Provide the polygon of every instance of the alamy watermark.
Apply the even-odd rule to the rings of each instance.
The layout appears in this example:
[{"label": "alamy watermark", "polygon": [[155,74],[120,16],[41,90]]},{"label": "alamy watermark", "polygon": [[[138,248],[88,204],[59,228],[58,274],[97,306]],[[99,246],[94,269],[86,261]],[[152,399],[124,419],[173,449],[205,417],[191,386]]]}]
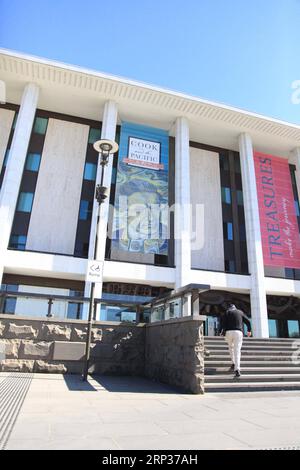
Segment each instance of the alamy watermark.
[{"label": "alamy watermark", "polygon": [[3,360],[5,360],[6,354],[5,355],[6,351],[6,344],[4,342],[0,342],[0,363]]},{"label": "alamy watermark", "polygon": [[292,93],[291,100],[292,104],[299,105],[300,103],[300,80],[295,80],[294,82],[293,80],[291,87],[294,91]]},{"label": "alamy watermark", "polygon": [[300,339],[298,339],[294,341],[291,348],[295,350],[292,355],[292,363],[296,365],[300,365]]},{"label": "alamy watermark", "polygon": [[6,102],[6,86],[4,81],[0,80],[0,103],[1,103],[5,104]]}]

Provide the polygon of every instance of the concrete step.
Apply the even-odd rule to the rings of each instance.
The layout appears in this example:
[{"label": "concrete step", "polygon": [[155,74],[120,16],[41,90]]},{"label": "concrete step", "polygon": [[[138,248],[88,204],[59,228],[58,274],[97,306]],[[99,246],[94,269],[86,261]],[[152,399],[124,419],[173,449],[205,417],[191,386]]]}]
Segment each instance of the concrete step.
[{"label": "concrete step", "polygon": [[[287,360],[285,361],[291,360],[292,355],[290,353],[286,354],[285,353],[269,354],[267,355],[263,353],[255,353],[251,354],[242,353],[242,355],[241,360],[254,361],[256,360],[261,361],[261,360],[266,361],[271,361],[276,360],[281,361]],[[210,356],[205,357],[205,361],[207,362],[221,360],[219,361],[230,359],[230,357],[229,353],[227,354],[210,354]]]},{"label": "concrete step", "polygon": [[[294,344],[281,346],[279,345],[263,345],[263,346],[255,344],[248,344],[243,343],[242,348],[242,350],[253,351],[251,350],[270,351],[292,351],[296,348],[292,346]],[[213,344],[209,345],[205,343],[205,347],[210,351],[228,351],[228,346],[225,342],[221,344]]]},{"label": "concrete step", "polygon": [[[251,375],[262,374],[275,374],[273,375],[280,374],[300,374],[300,367],[275,367],[277,366],[269,367],[265,367],[243,367],[243,374]],[[205,376],[216,375],[216,376],[226,374],[232,373],[228,367],[205,367]]]},{"label": "concrete step", "polygon": [[[251,344],[256,343],[261,345],[266,344],[275,344],[282,345],[291,344],[295,341],[299,341],[300,339],[300,338],[269,338],[265,339],[253,338],[244,337],[242,342]],[[205,344],[212,343],[225,342],[225,338],[223,337],[215,336],[217,337],[204,337],[204,342]]]},{"label": "concrete step", "polygon": [[[241,367],[279,367],[299,367],[299,364],[294,363],[290,361],[284,359],[280,360],[267,360],[269,359],[264,360],[261,358],[257,360],[241,360]],[[210,358],[205,358],[205,367],[225,367],[229,368],[231,365],[231,361],[228,357],[228,360],[207,360]]]},{"label": "concrete step", "polygon": [[300,382],[240,382],[239,379],[235,379],[226,383],[209,383],[205,385],[205,392],[234,392],[267,391],[281,391],[296,390],[300,390]]},{"label": "concrete step", "polygon": [[221,375],[205,375],[205,384],[212,383],[227,383],[232,377],[232,380],[239,380],[240,383],[249,382],[263,382],[268,383],[279,382],[283,381],[284,382],[299,382],[300,387],[300,374],[264,374],[266,373],[260,374],[246,374],[244,369],[240,378],[234,378],[233,373]]},{"label": "concrete step", "polygon": [[[267,351],[254,349],[256,350],[250,350],[242,349],[242,356],[246,357],[251,356],[257,356],[269,357],[274,356],[283,357],[281,356],[291,357],[294,351],[295,350],[279,351],[275,351],[269,350]],[[227,350],[209,350],[209,356],[206,356],[207,358],[212,357],[230,357],[229,352],[227,347]]]}]

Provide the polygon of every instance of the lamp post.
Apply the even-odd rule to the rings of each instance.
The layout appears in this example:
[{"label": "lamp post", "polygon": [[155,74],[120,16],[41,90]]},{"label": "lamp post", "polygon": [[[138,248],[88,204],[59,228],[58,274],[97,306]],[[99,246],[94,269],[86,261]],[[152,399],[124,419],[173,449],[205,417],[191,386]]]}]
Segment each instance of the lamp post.
[{"label": "lamp post", "polygon": [[[100,212],[101,205],[107,197],[108,187],[103,186],[104,176],[104,168],[108,165],[109,156],[117,152],[119,147],[117,143],[113,141],[104,139],[95,142],[93,146],[100,156],[101,176],[100,184],[96,186],[95,198],[98,203],[97,213],[96,234],[93,260],[96,260],[97,255],[99,233],[98,235],[99,228]],[[87,335],[86,339],[85,358],[83,377],[83,381],[87,381],[88,374],[90,355],[91,334],[93,319],[93,315],[95,308],[95,283],[91,282],[91,288],[89,306]]]}]

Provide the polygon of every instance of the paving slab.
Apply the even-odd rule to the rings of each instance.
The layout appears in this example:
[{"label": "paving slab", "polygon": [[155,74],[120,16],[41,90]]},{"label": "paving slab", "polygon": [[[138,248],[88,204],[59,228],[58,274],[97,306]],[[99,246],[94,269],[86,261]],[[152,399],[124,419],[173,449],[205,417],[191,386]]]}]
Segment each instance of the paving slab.
[{"label": "paving slab", "polygon": [[[117,378],[111,377],[90,377],[88,383],[82,383],[80,376],[73,376],[34,374],[29,389],[5,444],[5,449],[73,449],[126,450],[143,449],[147,450],[214,449],[252,449],[300,446],[300,392],[211,393],[206,395],[190,395],[160,384],[148,380],[128,377]],[[0,374],[0,383],[10,374]]]}]

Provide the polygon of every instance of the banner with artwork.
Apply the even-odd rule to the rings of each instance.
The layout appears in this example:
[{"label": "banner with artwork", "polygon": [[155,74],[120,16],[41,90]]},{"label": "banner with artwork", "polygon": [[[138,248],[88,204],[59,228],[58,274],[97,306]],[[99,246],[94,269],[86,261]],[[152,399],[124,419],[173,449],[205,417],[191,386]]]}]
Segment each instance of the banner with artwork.
[{"label": "banner with artwork", "polygon": [[294,197],[290,172],[289,164],[287,159],[255,152],[254,156],[257,188],[262,242],[263,248],[264,262],[265,266],[292,268],[300,269],[300,237],[294,202]]},{"label": "banner with artwork", "polygon": [[126,122],[122,124],[121,131],[116,186],[112,238],[112,252],[118,251],[136,253],[149,253],[163,255],[168,255],[168,182],[169,150],[169,136],[167,131]]}]

